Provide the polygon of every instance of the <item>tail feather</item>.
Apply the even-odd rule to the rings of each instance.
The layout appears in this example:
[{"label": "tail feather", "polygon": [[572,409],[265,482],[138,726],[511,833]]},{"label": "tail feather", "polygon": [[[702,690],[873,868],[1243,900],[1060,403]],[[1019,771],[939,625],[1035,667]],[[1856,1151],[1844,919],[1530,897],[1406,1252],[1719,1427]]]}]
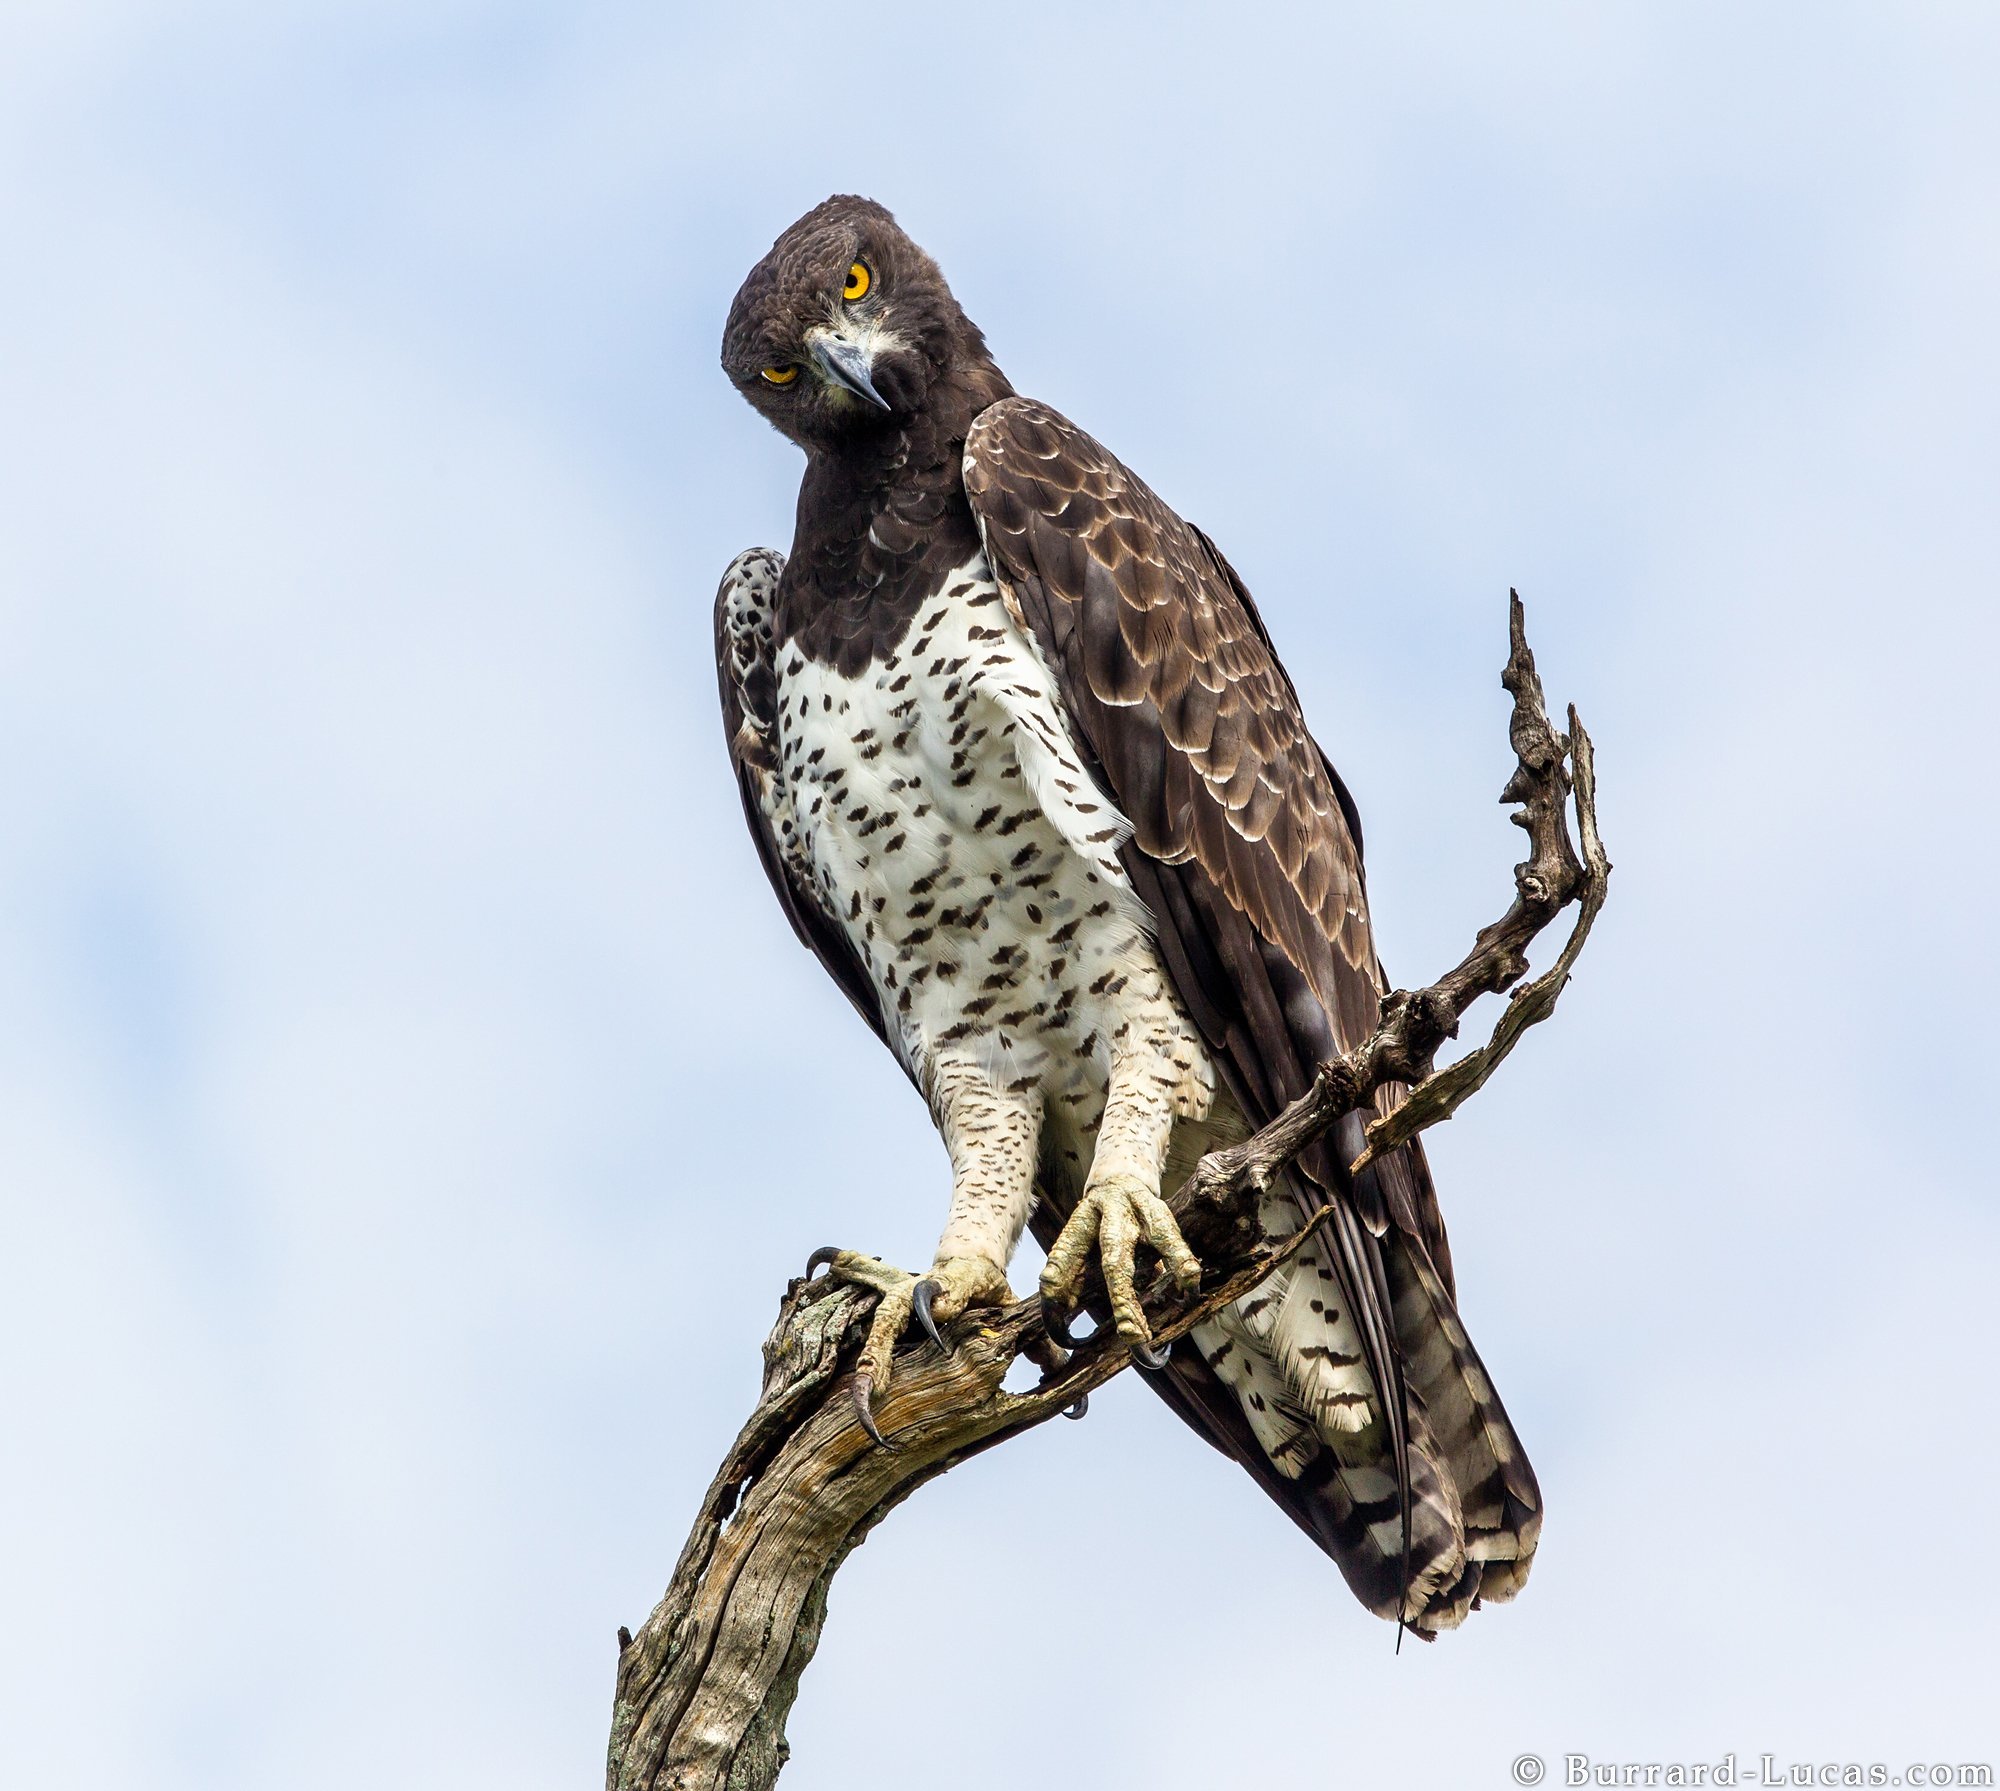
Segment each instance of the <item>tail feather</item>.
[{"label": "tail feather", "polygon": [[1538,1539],[1541,1519],[1539,1488],[1509,1418],[1469,1338],[1441,1278],[1419,1248],[1389,1252],[1397,1331],[1412,1386],[1420,1390],[1432,1428],[1461,1496],[1467,1558],[1483,1562],[1522,1562],[1522,1568],[1503,1592],[1501,1575],[1479,1589],[1481,1597],[1508,1598],[1524,1578]]},{"label": "tail feather", "polygon": [[1455,1626],[1482,1601],[1508,1599],[1524,1583],[1540,1529],[1540,1495],[1525,1454],[1461,1321],[1444,1279],[1420,1239],[1391,1227],[1381,1241],[1397,1350],[1404,1373],[1409,1529],[1406,1584],[1402,1498],[1385,1415],[1353,1322],[1338,1294],[1328,1246],[1317,1238],[1253,1294],[1194,1331],[1156,1387],[1253,1472],[1340,1567],[1356,1598],[1380,1616],[1405,1619],[1420,1636]]}]

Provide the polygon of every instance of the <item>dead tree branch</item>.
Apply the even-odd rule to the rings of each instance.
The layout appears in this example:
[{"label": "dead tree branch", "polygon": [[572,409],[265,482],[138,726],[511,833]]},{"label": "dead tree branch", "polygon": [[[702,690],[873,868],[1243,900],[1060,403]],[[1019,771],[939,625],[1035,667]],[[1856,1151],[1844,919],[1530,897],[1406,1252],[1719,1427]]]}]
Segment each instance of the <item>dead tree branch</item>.
[{"label": "dead tree branch", "polygon": [[[820,1636],[833,1573],[880,1519],[925,1481],[1066,1409],[1131,1363],[1108,1326],[1091,1335],[1026,1393],[1008,1393],[1001,1380],[1042,1329],[1039,1299],[967,1314],[945,1329],[950,1354],[925,1340],[905,1349],[875,1413],[889,1448],[870,1441],[844,1391],[873,1297],[850,1286],[801,1277],[789,1286],[765,1349],[761,1398],[710,1485],[664,1597],[635,1636],[621,1630],[607,1791],[767,1791],[789,1755],[783,1726]],[[1508,913],[1479,934],[1468,956],[1431,986],[1385,996],[1377,1029],[1353,1050],[1322,1066],[1311,1089],[1248,1141],[1206,1156],[1172,1202],[1205,1266],[1202,1288],[1185,1300],[1160,1287],[1148,1302],[1148,1323],[1162,1346],[1242,1297],[1301,1247],[1328,1209],[1283,1241],[1266,1240],[1254,1219],[1258,1196],[1300,1152],[1388,1085],[1408,1086],[1407,1100],[1369,1125],[1362,1163],[1447,1118],[1485,1082],[1527,1028],[1550,1015],[1604,898],[1610,866],[1597,829],[1592,744],[1571,707],[1567,737],[1549,724],[1517,594],[1510,594],[1511,651],[1502,682],[1514,700],[1509,734],[1517,766],[1502,794],[1531,841]],[[1440,1070],[1434,1059],[1478,997],[1514,990],[1488,1041]],[[1547,972],[1523,985],[1529,944],[1570,904],[1578,909],[1569,940]]]}]

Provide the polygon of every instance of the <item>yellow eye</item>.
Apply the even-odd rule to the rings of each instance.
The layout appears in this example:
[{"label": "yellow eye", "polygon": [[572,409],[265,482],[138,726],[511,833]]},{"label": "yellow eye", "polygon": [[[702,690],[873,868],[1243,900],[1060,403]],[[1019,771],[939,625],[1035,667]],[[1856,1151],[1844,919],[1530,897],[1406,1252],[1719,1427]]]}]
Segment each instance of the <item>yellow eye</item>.
[{"label": "yellow eye", "polygon": [[842,297],[849,301],[855,301],[866,295],[872,284],[872,277],[869,269],[864,263],[857,261],[849,267]]},{"label": "yellow eye", "polygon": [[798,369],[795,365],[784,367],[768,367],[762,370],[762,378],[768,383],[781,386],[791,383],[798,375]]}]

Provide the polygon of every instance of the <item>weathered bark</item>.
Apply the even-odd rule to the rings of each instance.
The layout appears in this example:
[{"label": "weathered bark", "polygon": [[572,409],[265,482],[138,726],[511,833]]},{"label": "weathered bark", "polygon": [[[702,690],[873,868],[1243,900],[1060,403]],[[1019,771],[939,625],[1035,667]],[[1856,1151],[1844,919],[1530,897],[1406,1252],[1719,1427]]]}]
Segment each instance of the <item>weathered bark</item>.
[{"label": "weathered bark", "polygon": [[[950,1354],[925,1341],[897,1355],[892,1383],[874,1405],[888,1448],[869,1440],[846,1393],[873,1296],[823,1277],[792,1282],[768,1340],[760,1401],[713,1479],[664,1597],[635,1637],[622,1630],[607,1775],[609,1791],[766,1791],[787,1760],[784,1723],[820,1637],[833,1573],[880,1519],[920,1485],[975,1453],[1052,1418],[1132,1361],[1108,1328],[1089,1336],[1025,1394],[1001,1387],[1009,1366],[1032,1342],[1046,1355],[1039,1299],[967,1314],[944,1329]],[[1305,1242],[1328,1208],[1286,1240],[1266,1240],[1254,1217],[1257,1196],[1299,1152],[1390,1082],[1410,1087],[1406,1102],[1369,1126],[1367,1156],[1382,1152],[1447,1117],[1485,1082],[1525,1029],[1550,1014],[1604,898],[1610,866],[1597,831],[1592,747],[1572,708],[1566,737],[1548,723],[1517,596],[1511,596],[1511,651],[1503,682],[1514,698],[1510,737],[1518,765],[1502,794],[1532,842],[1507,915],[1481,932],[1467,958],[1428,988],[1386,996],[1374,1034],[1322,1068],[1308,1093],[1245,1143],[1207,1156],[1170,1204],[1205,1268],[1199,1294],[1183,1300],[1156,1286],[1146,1308],[1156,1342],[1164,1346],[1250,1290]],[[1474,1000],[1512,987],[1515,992],[1487,1043],[1438,1072],[1433,1059]],[[1527,946],[1572,902],[1578,910],[1571,936],[1550,970],[1524,986]]]}]

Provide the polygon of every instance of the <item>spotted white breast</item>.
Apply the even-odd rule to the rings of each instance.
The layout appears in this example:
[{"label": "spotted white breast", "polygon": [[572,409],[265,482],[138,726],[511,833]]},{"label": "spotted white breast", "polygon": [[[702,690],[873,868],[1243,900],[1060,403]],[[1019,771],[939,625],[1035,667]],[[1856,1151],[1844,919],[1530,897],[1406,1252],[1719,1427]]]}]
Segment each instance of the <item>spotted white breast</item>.
[{"label": "spotted white breast", "polygon": [[1139,903],[1116,855],[1130,827],[1084,769],[1043,661],[978,555],[948,578],[894,649],[851,679],[778,642],[778,775],[789,798],[791,835],[779,829],[796,874],[847,932],[877,988],[888,1033],[921,1088],[929,1090],[941,1057],[976,1057],[997,1085],[1041,1087],[1055,1126],[1046,1149],[1075,1173],[1101,1106],[1111,1053],[1139,1030],[1192,1081],[1190,1105],[1206,1109],[1212,1074],[1206,1054],[1164,976]]}]

